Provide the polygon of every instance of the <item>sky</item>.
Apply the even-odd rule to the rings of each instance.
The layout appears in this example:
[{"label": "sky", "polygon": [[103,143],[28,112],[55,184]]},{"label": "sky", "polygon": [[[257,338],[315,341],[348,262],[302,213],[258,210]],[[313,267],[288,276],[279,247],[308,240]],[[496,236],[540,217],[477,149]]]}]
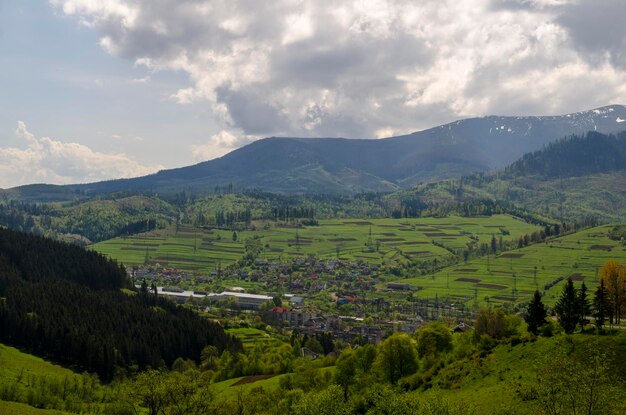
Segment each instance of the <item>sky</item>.
[{"label": "sky", "polygon": [[142,175],[212,159],[261,138],[271,136],[381,138],[417,131],[467,117],[491,115],[558,115],[626,102],[626,1],[620,0],[272,0],[0,0],[0,189],[30,183],[78,183]]}]

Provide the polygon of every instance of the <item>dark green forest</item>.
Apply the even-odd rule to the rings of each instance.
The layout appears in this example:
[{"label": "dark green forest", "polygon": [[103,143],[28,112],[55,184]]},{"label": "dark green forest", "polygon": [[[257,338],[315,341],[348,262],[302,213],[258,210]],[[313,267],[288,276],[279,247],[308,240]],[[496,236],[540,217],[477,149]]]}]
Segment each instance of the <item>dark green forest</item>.
[{"label": "dark green forest", "polygon": [[537,175],[549,178],[557,178],[578,176],[622,170],[626,167],[626,131],[616,135],[608,135],[595,132],[590,132],[584,135],[569,137],[550,143],[541,150],[526,154],[520,159],[505,169],[505,175],[521,175],[526,176]]},{"label": "dark green forest", "polygon": [[237,340],[226,334],[220,325],[201,318],[192,311],[150,294],[132,292],[124,268],[94,252],[85,250],[76,246],[0,228],[0,341],[27,349],[33,353],[48,357],[63,363],[96,372],[104,380],[111,380],[117,370],[139,370],[169,366],[179,357],[198,361],[203,348],[208,345],[216,346],[220,350],[241,350],[241,345]]}]

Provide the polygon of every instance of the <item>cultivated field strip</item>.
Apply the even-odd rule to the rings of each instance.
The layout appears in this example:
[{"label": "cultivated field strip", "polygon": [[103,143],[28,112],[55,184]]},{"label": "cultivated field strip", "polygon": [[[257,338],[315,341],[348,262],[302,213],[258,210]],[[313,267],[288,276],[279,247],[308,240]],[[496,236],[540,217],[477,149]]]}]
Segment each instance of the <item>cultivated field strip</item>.
[{"label": "cultivated field strip", "polygon": [[[596,286],[599,268],[609,259],[626,262],[626,248],[619,243],[608,238],[607,234],[612,226],[605,226],[587,230],[498,255],[471,260],[467,263],[446,268],[432,275],[400,280],[418,290],[415,295],[421,298],[443,298],[453,295],[476,301],[484,305],[496,303],[517,302],[526,301],[537,288],[544,293],[545,301],[549,304],[553,304],[561,293],[562,285],[570,276],[578,287],[583,280],[591,292]],[[561,281],[546,289],[552,282],[562,277]]]},{"label": "cultivated field strip", "polygon": [[245,241],[254,238],[263,246],[260,258],[279,261],[296,256],[315,255],[322,258],[339,258],[366,261],[372,263],[406,262],[411,259],[428,260],[452,255],[450,251],[463,249],[474,239],[481,243],[489,243],[493,237],[511,240],[536,231],[537,227],[507,215],[495,215],[491,217],[468,218],[458,217],[402,219],[336,220],[320,220],[319,226],[298,227],[270,224],[269,229],[261,223],[257,224],[257,230],[237,231],[235,239],[232,230],[209,229],[186,226],[172,227],[134,236],[117,238],[94,245],[94,249],[128,265],[138,265],[147,262],[152,264],[157,263],[196,273],[206,273],[233,263],[245,255]]}]

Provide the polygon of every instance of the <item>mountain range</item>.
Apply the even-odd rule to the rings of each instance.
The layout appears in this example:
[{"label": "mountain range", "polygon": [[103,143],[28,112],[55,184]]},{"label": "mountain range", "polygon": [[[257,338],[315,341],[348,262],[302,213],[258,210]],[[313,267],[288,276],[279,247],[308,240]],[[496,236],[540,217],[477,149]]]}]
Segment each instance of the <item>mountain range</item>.
[{"label": "mountain range", "polygon": [[147,176],[85,184],[70,185],[56,189],[35,186],[39,191],[74,192],[90,195],[130,190],[160,193],[176,193],[182,191],[194,193],[211,193],[218,187],[232,187],[236,190],[253,189],[283,193],[353,193],[366,191],[387,192],[410,187],[420,183],[502,168],[527,153],[539,150],[551,142],[564,137],[583,134],[590,131],[613,133],[626,130],[626,107],[622,105],[611,105],[591,110],[559,116],[492,116],[465,119],[407,135],[380,139],[309,138],[271,137],[259,140],[216,159],[185,167],[166,170]]}]

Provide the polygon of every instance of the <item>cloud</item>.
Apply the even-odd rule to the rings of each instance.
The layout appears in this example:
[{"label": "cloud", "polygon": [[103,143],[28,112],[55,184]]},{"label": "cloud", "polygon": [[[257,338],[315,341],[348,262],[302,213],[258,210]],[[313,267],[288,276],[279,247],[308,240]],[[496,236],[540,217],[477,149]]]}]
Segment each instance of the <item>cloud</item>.
[{"label": "cloud", "polygon": [[254,141],[257,137],[253,136],[239,136],[239,137],[228,131],[224,130],[212,136],[205,144],[191,146],[194,160],[199,162],[209,160],[220,157],[237,148]]},{"label": "cloud", "polygon": [[144,175],[158,171],[163,166],[146,166],[140,164],[123,154],[113,154],[97,152],[82,144],[61,142],[47,137],[37,137],[28,131],[24,122],[19,121],[15,132],[16,136],[25,142],[26,148],[0,148],[0,187],[8,187],[25,184],[46,182],[44,183],[66,184]]},{"label": "cloud", "polygon": [[[179,103],[206,103],[221,129],[234,137],[245,136],[246,141],[268,135],[373,137],[410,132],[463,117],[505,113],[518,115],[562,113],[626,101],[625,32],[621,17],[626,11],[621,0],[601,2],[560,0],[438,0],[410,1],[357,0],[340,2],[319,0],[257,2],[252,0],[49,0],[61,13],[76,17],[99,33],[101,46],[110,53],[129,60],[152,71],[180,71],[188,75],[189,84],[170,95]],[[218,155],[230,146],[223,133],[193,154]]]},{"label": "cloud", "polygon": [[591,64],[601,64],[607,59],[614,65],[626,70],[626,26],[622,18],[626,15],[626,3],[622,0],[606,0],[598,2],[583,2],[570,4],[562,8],[557,20],[569,32],[573,46],[589,59]]}]

